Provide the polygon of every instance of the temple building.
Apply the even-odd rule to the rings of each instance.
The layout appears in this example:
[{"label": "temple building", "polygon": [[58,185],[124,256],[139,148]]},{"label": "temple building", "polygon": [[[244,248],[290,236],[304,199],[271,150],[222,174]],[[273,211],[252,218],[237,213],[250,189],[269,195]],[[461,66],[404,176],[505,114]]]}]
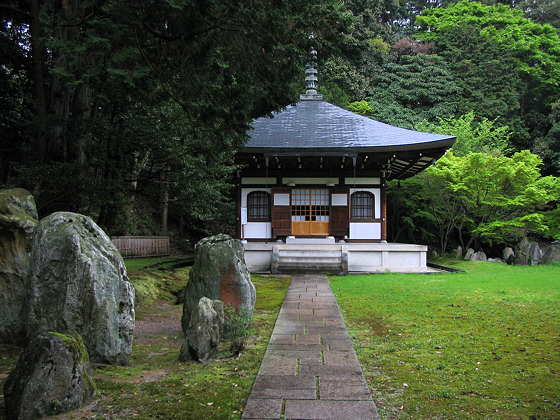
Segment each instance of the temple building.
[{"label": "temple building", "polygon": [[387,244],[387,215],[386,182],[393,179],[405,179],[418,173],[436,162],[454,143],[455,137],[421,132],[394,127],[346,110],[326,102],[316,91],[317,71],[312,63],[306,70],[307,90],[298,103],[274,114],[272,118],[265,117],[254,120],[245,149],[237,154],[236,163],[243,165],[238,178],[238,235],[246,244],[246,262],[252,271],[288,271],[310,269],[335,272],[376,272],[381,271],[426,272],[426,245]]}]

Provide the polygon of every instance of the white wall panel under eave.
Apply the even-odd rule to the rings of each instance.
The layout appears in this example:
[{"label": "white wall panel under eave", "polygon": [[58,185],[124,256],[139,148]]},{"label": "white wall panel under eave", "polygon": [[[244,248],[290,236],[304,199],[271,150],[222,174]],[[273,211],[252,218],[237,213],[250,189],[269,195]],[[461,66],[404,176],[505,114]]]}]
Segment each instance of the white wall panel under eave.
[{"label": "white wall panel under eave", "polygon": [[283,185],[291,184],[295,184],[296,186],[301,185],[321,185],[326,187],[328,183],[329,184],[338,185],[339,179],[335,177],[323,178],[317,178],[309,177],[311,178],[297,177],[286,177],[281,180]]},{"label": "white wall panel under eave", "polygon": [[336,194],[336,193],[331,195],[331,205],[334,206],[347,206],[348,204],[348,195],[346,194]]},{"label": "white wall panel under eave", "polygon": [[248,185],[246,184],[261,185],[275,185],[277,181],[276,178],[272,177],[243,177],[241,180],[241,184]]},{"label": "white wall panel under eave", "polygon": [[271,222],[248,222],[244,227],[244,235],[243,235],[245,239],[267,239],[271,238]]},{"label": "white wall panel under eave", "polygon": [[345,179],[345,184],[348,185],[379,185],[381,182],[381,178],[377,177],[368,178],[348,177],[346,178]]},{"label": "white wall panel under eave", "polygon": [[349,239],[358,239],[381,240],[381,223],[350,223],[350,235]]}]

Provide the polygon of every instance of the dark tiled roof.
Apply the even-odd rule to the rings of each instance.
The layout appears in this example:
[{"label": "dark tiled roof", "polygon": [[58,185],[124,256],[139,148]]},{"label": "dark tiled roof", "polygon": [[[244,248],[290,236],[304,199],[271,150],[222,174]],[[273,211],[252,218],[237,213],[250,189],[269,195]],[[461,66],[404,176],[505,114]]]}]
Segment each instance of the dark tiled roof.
[{"label": "dark tiled roof", "polygon": [[427,148],[450,148],[456,137],[444,135],[425,133],[391,126],[343,109],[324,101],[312,100],[303,100],[294,105],[274,114],[274,118],[263,117],[253,121],[253,129],[248,132],[250,138],[246,146],[246,152],[258,151],[293,152],[306,151],[311,152],[346,151],[359,152],[364,151],[421,150]]}]

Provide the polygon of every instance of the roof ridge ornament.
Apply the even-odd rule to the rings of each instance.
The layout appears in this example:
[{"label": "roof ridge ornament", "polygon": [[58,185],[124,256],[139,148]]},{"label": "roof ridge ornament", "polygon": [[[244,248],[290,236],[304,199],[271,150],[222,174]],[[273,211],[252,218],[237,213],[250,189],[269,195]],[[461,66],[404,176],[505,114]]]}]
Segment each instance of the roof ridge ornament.
[{"label": "roof ridge ornament", "polygon": [[305,94],[300,94],[300,100],[315,100],[319,101],[323,100],[323,96],[317,93],[317,84],[318,80],[317,75],[318,72],[316,67],[317,65],[317,52],[313,47],[310,54],[312,60],[306,64],[305,76],[306,86],[306,90]]}]

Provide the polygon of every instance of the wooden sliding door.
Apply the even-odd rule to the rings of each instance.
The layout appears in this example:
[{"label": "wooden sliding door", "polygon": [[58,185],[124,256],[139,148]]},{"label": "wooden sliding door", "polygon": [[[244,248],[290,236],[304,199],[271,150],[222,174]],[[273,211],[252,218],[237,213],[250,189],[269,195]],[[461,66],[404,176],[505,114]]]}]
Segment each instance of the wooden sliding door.
[{"label": "wooden sliding door", "polygon": [[292,235],[299,236],[325,236],[329,234],[330,216],[330,197],[329,190],[325,189],[293,189],[291,195],[291,207]]}]

